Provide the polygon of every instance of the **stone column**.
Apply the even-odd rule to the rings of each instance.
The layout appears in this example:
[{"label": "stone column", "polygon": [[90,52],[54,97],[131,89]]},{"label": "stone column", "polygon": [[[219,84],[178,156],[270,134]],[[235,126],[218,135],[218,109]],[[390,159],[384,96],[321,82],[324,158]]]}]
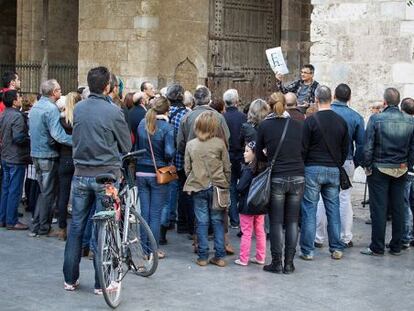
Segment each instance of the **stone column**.
[{"label": "stone column", "polygon": [[289,74],[284,78],[285,82],[300,78],[300,67],[309,62],[310,34],[310,19],[312,7],[309,0],[282,0],[281,7],[281,46],[284,53],[289,70]]},{"label": "stone column", "polygon": [[157,85],[159,52],[158,34],[159,22],[158,12],[159,0],[130,1],[122,0],[80,0],[79,17],[79,60],[78,64],[79,80],[81,84],[85,84],[88,70],[95,66],[101,65],[106,66],[117,75],[121,76],[125,81],[126,91],[138,90],[142,81],[149,81]]},{"label": "stone column", "polygon": [[[50,63],[59,64],[76,64],[78,52],[78,0],[65,1],[55,0],[49,0],[49,20],[48,31],[50,40],[49,43],[49,59]],[[42,0],[17,0],[16,61],[17,63],[32,62],[41,62],[43,54],[41,45],[42,29]]]}]

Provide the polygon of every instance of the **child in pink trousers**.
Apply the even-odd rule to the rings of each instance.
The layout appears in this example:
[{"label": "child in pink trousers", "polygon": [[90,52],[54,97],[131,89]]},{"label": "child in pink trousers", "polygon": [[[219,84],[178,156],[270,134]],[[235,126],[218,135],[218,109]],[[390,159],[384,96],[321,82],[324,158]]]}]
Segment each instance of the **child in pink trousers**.
[{"label": "child in pink trousers", "polygon": [[[239,259],[235,260],[235,264],[243,266],[248,266],[249,261],[256,264],[264,265],[266,253],[266,236],[264,228],[264,224],[265,214],[258,215],[247,206],[247,197],[250,185],[254,175],[254,169],[256,160],[255,157],[255,142],[251,141],[245,146],[244,159],[246,164],[242,167],[241,176],[237,185],[237,190],[240,197],[239,203],[240,223],[242,235],[241,237],[240,252]],[[256,256],[251,258],[250,255],[251,243],[253,232],[255,233],[256,239]]]}]

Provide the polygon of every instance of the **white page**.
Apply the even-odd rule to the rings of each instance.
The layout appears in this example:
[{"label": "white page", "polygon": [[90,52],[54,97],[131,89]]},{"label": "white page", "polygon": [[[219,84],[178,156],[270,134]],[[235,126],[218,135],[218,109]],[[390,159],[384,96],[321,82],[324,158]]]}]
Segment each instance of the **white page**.
[{"label": "white page", "polygon": [[270,65],[272,69],[275,73],[288,74],[289,72],[285,61],[283,55],[281,47],[274,47],[276,48],[267,49],[266,52],[267,58]]}]

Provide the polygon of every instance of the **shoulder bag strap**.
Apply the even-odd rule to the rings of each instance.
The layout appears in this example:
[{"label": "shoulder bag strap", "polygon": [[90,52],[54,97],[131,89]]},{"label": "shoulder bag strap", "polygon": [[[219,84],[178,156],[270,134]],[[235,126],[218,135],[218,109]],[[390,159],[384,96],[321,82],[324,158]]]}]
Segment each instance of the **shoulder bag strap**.
[{"label": "shoulder bag strap", "polygon": [[339,162],[335,157],[333,152],[330,146],[327,142],[325,135],[323,131],[323,129],[318,118],[317,113],[316,113],[313,115],[319,129],[321,133],[324,143],[328,150],[332,158],[336,164],[338,168],[341,168],[342,166]]},{"label": "shoulder bag strap", "polygon": [[145,129],[147,133],[147,136],[150,148],[152,160],[154,165],[155,171],[157,171],[157,167],[154,154],[151,141],[150,136],[147,130]]},{"label": "shoulder bag strap", "polygon": [[291,118],[286,118],[286,121],[281,138],[278,145],[272,160],[271,163],[270,167],[272,170],[272,166],[273,167],[277,157],[280,151],[281,147],[282,144],[285,138],[288,126],[290,119]]}]

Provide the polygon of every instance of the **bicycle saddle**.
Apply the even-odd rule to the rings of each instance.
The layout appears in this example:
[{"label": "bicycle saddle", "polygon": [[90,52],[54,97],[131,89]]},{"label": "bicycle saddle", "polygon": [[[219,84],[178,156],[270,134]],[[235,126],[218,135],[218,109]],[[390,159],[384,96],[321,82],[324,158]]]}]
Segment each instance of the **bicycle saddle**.
[{"label": "bicycle saddle", "polygon": [[105,173],[107,174],[103,174],[97,175],[95,179],[98,184],[115,183],[117,179],[115,175],[110,173]]}]

